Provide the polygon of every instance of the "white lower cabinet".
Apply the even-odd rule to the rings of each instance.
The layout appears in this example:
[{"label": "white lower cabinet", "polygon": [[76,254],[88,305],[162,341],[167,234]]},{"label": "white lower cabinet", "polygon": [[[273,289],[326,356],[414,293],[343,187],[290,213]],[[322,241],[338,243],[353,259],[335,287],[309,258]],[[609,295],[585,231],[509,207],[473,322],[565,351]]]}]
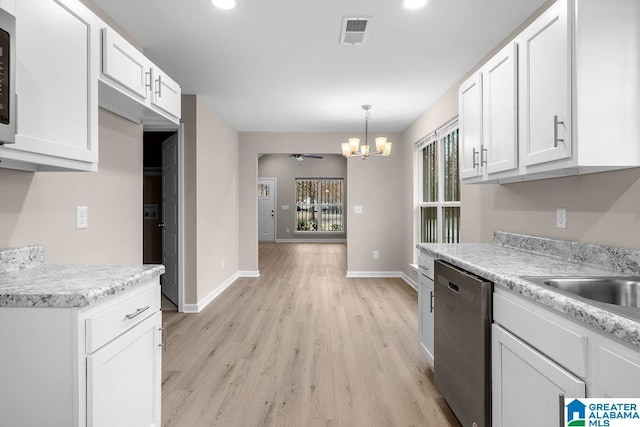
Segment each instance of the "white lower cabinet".
[{"label": "white lower cabinet", "polygon": [[425,355],[430,366],[433,367],[434,363],[434,289],[433,280],[422,274],[419,274],[419,292],[418,296],[419,316],[419,343],[421,351]]},{"label": "white lower cabinet", "polygon": [[157,332],[161,325],[161,312],[156,313],[114,341],[87,357],[87,426],[159,426],[160,416],[159,412],[161,373],[161,358],[155,355],[159,352],[160,340]]},{"label": "white lower cabinet", "polygon": [[560,426],[560,394],[568,399],[578,397],[607,397],[624,398],[640,396],[640,348],[581,322],[506,290],[496,287],[493,297],[492,354],[492,427],[527,426]]},{"label": "white lower cabinet", "polygon": [[86,307],[0,307],[0,379],[0,426],[40,426],[57,427],[104,426],[135,427],[160,425],[161,409],[160,405],[162,340],[159,279],[155,278]]},{"label": "white lower cabinet", "polygon": [[563,397],[585,397],[585,382],[570,373],[500,327],[494,324],[492,330],[492,427],[524,426],[522,427],[555,426],[560,425],[560,414],[563,410]]}]

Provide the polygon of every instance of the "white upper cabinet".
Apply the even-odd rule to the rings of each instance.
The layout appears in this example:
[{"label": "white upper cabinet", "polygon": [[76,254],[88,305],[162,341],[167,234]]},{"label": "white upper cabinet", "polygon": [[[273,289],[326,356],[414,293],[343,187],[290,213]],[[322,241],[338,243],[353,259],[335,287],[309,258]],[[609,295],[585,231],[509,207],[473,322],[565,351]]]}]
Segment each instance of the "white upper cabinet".
[{"label": "white upper cabinet", "polygon": [[460,169],[459,174],[462,179],[476,177],[482,175],[482,168],[480,160],[482,148],[482,77],[481,73],[475,73],[460,86],[459,91],[459,143]]},{"label": "white upper cabinet", "polygon": [[97,85],[99,70],[99,28],[102,22],[78,0],[21,0],[16,3],[16,56],[17,132],[15,144],[6,146],[0,149],[1,166],[30,170],[96,170],[98,159],[98,90]]},{"label": "white upper cabinet", "polygon": [[560,0],[516,38],[522,52],[519,71],[520,103],[521,144],[524,152],[523,157],[525,165],[533,165],[570,157],[572,153],[571,148],[571,138],[570,95],[571,81],[569,48],[570,44],[567,16],[567,0]]},{"label": "white upper cabinet", "polygon": [[152,85],[153,89],[153,93],[151,97],[151,104],[172,117],[179,119],[181,116],[181,89],[179,85],[165,73],[155,66],[152,69],[152,77],[153,81]]},{"label": "white upper cabinet", "polygon": [[102,29],[102,72],[100,76],[99,101],[102,107],[133,121],[148,124],[156,124],[179,123],[181,115],[181,90],[180,86],[125,39],[108,26]]},{"label": "white upper cabinet", "polygon": [[493,178],[499,173],[499,177],[517,174],[518,160],[517,109],[517,45],[513,43],[505,47],[459,87],[460,146],[460,175],[464,182],[479,182]]},{"label": "white upper cabinet", "polygon": [[469,83],[479,75],[482,88],[482,140],[477,161],[472,162],[478,144],[476,132],[461,132],[461,177],[465,183],[487,182],[504,183],[605,171],[640,166],[640,145],[637,141],[640,133],[640,96],[635,88],[640,87],[640,38],[634,36],[640,33],[640,3],[636,0],[557,0],[510,43],[461,86],[459,112],[462,126],[467,126],[469,116],[478,117],[477,112],[470,114],[471,87]]},{"label": "white upper cabinet", "polygon": [[114,31],[109,28],[102,29],[102,73],[116,82],[120,84],[122,89],[127,91],[129,95],[143,101],[148,97],[149,90],[151,86],[151,74],[150,76],[151,63],[141,52]]},{"label": "white upper cabinet", "polygon": [[481,158],[486,161],[486,171],[488,175],[495,173],[516,169],[518,165],[517,103],[517,43],[511,43],[504,48],[490,60],[482,69],[483,99],[483,151]]}]

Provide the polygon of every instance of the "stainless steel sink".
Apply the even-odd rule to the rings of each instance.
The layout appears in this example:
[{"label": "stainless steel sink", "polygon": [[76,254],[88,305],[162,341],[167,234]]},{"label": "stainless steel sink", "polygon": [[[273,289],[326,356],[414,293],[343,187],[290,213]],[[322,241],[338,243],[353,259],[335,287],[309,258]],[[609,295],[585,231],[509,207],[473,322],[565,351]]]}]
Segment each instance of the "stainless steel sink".
[{"label": "stainless steel sink", "polygon": [[640,308],[640,277],[562,277],[540,276],[528,276],[522,278],[538,284],[548,286],[590,300],[622,307],[636,308]]}]

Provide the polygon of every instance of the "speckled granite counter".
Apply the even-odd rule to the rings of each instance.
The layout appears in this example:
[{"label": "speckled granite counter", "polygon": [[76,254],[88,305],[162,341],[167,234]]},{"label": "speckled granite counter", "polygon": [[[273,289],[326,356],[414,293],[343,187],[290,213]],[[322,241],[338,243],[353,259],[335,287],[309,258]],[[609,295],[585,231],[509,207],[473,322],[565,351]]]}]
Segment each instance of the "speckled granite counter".
[{"label": "speckled granite counter", "polygon": [[640,251],[533,237],[514,234],[497,232],[494,244],[419,244],[418,248],[433,257],[438,258],[491,281],[500,286],[615,336],[640,347],[640,310],[636,309],[616,307],[564,294],[521,278],[521,276],[573,276],[640,275]]},{"label": "speckled granite counter", "polygon": [[43,247],[37,245],[27,247],[0,250],[0,307],[82,307],[96,302],[106,297],[135,286],[140,283],[155,278],[164,273],[164,265],[147,265],[125,266],[103,265],[94,266],[43,264]]}]

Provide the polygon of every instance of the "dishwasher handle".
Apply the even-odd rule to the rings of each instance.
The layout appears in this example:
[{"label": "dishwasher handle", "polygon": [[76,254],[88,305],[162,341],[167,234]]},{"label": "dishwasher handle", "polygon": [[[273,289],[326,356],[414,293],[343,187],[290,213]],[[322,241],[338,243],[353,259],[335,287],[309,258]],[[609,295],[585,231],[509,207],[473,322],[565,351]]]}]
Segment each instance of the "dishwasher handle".
[{"label": "dishwasher handle", "polygon": [[448,284],[448,289],[449,289],[454,292],[459,293],[459,286],[454,284],[450,282]]}]

